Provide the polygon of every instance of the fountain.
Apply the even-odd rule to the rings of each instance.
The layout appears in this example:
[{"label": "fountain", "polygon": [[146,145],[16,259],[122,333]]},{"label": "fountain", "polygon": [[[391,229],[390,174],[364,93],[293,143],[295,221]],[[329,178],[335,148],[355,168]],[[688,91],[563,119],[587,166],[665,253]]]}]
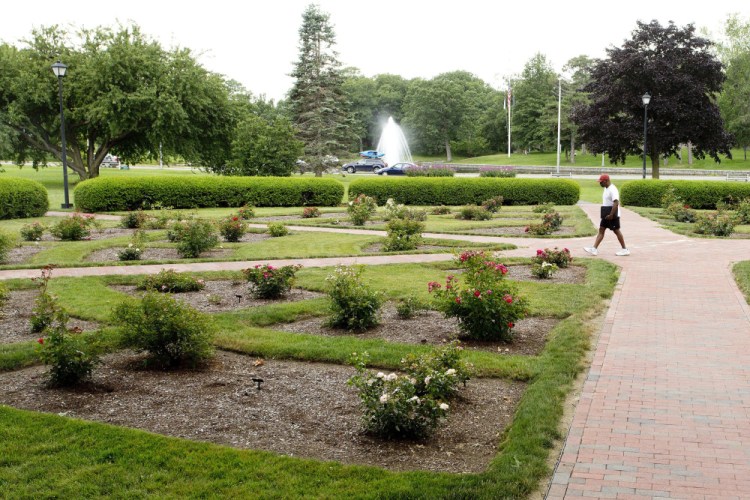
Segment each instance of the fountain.
[{"label": "fountain", "polygon": [[389,166],[402,162],[413,162],[409,147],[400,126],[390,116],[384,128],[377,146],[377,151],[384,154],[383,159]]}]

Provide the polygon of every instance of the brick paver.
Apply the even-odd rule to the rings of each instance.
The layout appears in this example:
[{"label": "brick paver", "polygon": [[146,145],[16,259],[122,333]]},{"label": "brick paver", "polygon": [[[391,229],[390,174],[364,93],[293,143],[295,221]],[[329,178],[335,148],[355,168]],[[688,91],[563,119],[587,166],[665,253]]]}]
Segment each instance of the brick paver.
[{"label": "brick paver", "polygon": [[[615,237],[609,233],[600,247],[599,257],[611,260],[622,267],[621,277],[607,313],[561,456],[548,489],[546,498],[711,499],[750,499],[750,309],[731,276],[731,263],[750,258],[750,240],[691,239],[662,229],[656,224],[624,209],[623,232],[632,254],[629,258],[613,256],[618,247]],[[263,261],[56,269],[55,276],[156,273],[163,268],[195,271],[244,268]],[[582,247],[592,244],[594,237],[556,240],[425,234],[468,241],[516,243],[520,248],[502,254],[530,256],[537,247],[568,246],[575,257],[585,257]],[[372,256],[277,261],[281,264],[297,262],[309,267],[351,263],[374,264],[448,260],[452,254]],[[0,279],[38,276],[38,270],[0,270]],[[598,205],[583,204],[582,208],[598,224]],[[330,228],[325,231],[353,232],[357,230]],[[298,227],[294,230],[323,230],[319,228]]]}]

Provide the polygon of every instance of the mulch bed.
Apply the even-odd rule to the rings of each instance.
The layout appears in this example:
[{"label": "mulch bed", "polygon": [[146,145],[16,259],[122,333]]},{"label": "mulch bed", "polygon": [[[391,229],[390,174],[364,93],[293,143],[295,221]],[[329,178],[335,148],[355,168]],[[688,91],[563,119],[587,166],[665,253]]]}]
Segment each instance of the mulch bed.
[{"label": "mulch bed", "polygon": [[[128,352],[107,355],[102,365],[95,369],[90,384],[74,389],[50,389],[45,387],[44,367],[38,366],[0,374],[0,403],[24,409],[101,422],[183,438],[243,448],[265,450],[291,456],[384,467],[393,470],[425,470],[459,473],[477,473],[485,470],[496,453],[501,434],[510,421],[525,388],[524,383],[490,379],[471,379],[450,404],[449,416],[430,438],[418,441],[386,441],[362,433],[359,401],[355,390],[345,383],[355,372],[351,367],[318,363],[269,360],[262,362],[243,355],[219,351],[213,361],[203,370],[163,371],[142,369],[142,357]],[[258,390],[251,378],[263,378],[262,388]]]},{"label": "mulch bed", "polygon": [[[418,245],[414,251],[423,252],[434,250],[439,250],[449,252],[455,249],[457,247],[451,246],[432,245],[426,244]],[[366,247],[362,248],[362,252],[367,253],[381,253],[385,252],[384,248],[384,243],[374,243]]]},{"label": "mulch bed", "polygon": [[[559,268],[550,278],[542,279],[531,274],[532,265],[507,265],[508,271],[506,275],[506,279],[517,281],[528,281],[555,284],[584,284],[586,279],[587,267],[570,265],[565,268]],[[458,276],[463,272],[461,269],[450,269],[445,271],[446,276],[452,274]]]},{"label": "mulch bed", "polygon": [[[39,333],[32,333],[30,322],[34,305],[39,292],[35,290],[20,290],[10,292],[10,299],[0,309],[0,344],[5,344],[35,340],[40,337]],[[98,323],[74,318],[70,318],[67,324],[69,328],[77,327],[85,331],[93,331],[99,328]]]},{"label": "mulch bed", "polygon": [[[517,226],[513,227],[503,227],[481,228],[475,228],[462,231],[462,233],[473,234],[479,234],[503,236],[523,236],[538,237],[538,236],[526,231],[526,226]],[[558,235],[567,235],[575,233],[575,228],[564,226],[550,234],[553,236]]]},{"label": "mulch bed", "polygon": [[38,244],[34,245],[25,245],[12,248],[8,253],[7,257],[1,264],[20,264],[25,263],[29,260],[36,254],[48,248]]},{"label": "mulch bed", "polygon": [[[156,247],[147,247],[142,250],[140,260],[147,261],[172,260],[177,260],[182,259],[176,248]],[[85,256],[84,261],[91,262],[118,262],[119,258],[118,254],[125,247],[114,247],[94,251]],[[215,259],[219,260],[230,256],[235,251],[232,249],[214,249],[201,253],[199,258],[206,259]]]}]

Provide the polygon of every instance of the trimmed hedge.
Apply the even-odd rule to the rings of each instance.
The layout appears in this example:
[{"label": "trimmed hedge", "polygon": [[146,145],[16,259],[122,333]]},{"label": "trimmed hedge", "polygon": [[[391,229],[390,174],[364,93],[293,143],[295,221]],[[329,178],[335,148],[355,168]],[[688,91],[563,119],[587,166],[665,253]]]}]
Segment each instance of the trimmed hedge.
[{"label": "trimmed hedge", "polygon": [[0,219],[9,219],[35,217],[43,216],[49,208],[48,194],[46,188],[40,183],[32,180],[11,178],[0,178]]},{"label": "trimmed hedge", "polygon": [[148,208],[155,203],[174,208],[239,207],[244,205],[263,206],[335,206],[341,203],[345,187],[335,179],[312,178],[250,177],[229,177],[207,176],[196,177],[180,176],[155,176],[150,177],[116,178],[98,178],[80,182],[74,192],[76,208],[88,212],[134,210],[140,208]]},{"label": "trimmed hedge", "polygon": [[551,202],[556,205],[573,205],[579,200],[580,186],[571,180],[559,179],[475,178],[423,178],[417,177],[401,179],[384,178],[360,179],[351,182],[349,189],[350,198],[363,194],[376,198],[379,204],[384,204],[389,197],[397,203],[411,205],[456,205],[479,204],[488,199],[498,196],[503,196],[505,205],[531,205]]},{"label": "trimmed hedge", "polygon": [[656,179],[630,181],[623,183],[620,190],[623,206],[660,207],[662,198],[670,186],[674,188],[676,195],[693,209],[715,209],[717,201],[728,201],[730,197],[736,201],[745,198],[750,198],[750,183],[719,181],[663,180]]}]

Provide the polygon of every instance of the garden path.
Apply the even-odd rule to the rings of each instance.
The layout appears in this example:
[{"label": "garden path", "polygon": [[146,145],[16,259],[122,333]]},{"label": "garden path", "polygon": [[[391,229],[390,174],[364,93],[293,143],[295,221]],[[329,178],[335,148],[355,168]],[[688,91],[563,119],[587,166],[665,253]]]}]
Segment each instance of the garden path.
[{"label": "garden path", "polygon": [[[657,223],[624,209],[623,230],[632,256],[615,258],[616,239],[608,234],[600,248],[599,258],[611,260],[623,268],[621,276],[607,312],[564,446],[547,493],[547,498],[706,498],[737,499],[750,497],[750,308],[732,278],[731,264],[750,256],[750,240],[691,239],[659,228]],[[155,273],[164,268],[188,271],[240,269],[268,261],[247,261],[143,266],[115,266],[56,269],[55,276]],[[581,248],[592,243],[594,238],[541,239],[425,234],[431,236],[469,241],[514,243],[520,248],[502,253],[511,256],[529,256],[538,248],[553,246],[569,247],[574,257],[588,257]],[[377,264],[450,260],[453,254],[438,254],[374,256],[276,261],[281,265],[297,262],[309,267],[343,264]],[[0,279],[38,276],[38,270],[0,270]],[[291,227],[297,231],[323,231],[374,234],[370,231],[338,228]],[[598,205],[583,203],[580,207],[598,224]]]}]

